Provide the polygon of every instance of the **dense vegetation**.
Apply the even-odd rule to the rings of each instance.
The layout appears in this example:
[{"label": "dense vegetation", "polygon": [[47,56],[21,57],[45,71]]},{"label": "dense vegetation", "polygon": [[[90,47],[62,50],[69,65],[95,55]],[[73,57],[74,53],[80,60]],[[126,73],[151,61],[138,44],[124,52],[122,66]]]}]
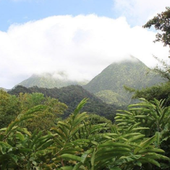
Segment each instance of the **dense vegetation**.
[{"label": "dense vegetation", "polygon": [[61,102],[65,103],[68,107],[68,109],[64,112],[63,117],[68,117],[69,114],[74,111],[75,107],[83,98],[87,98],[89,99],[87,103],[83,109],[83,111],[89,112],[93,114],[97,114],[101,116],[106,116],[104,117],[111,119],[113,122],[114,120],[115,113],[117,109],[122,109],[122,108],[115,105],[107,105],[107,104],[103,102],[92,94],[87,91],[80,86],[76,85],[71,85],[73,86],[69,86],[58,89],[59,88],[53,88],[51,89],[34,87],[28,88],[22,86],[18,86],[13,89],[10,92],[9,90],[9,94],[12,94],[19,95],[20,92],[25,93],[42,93],[46,96],[54,98],[56,98]]},{"label": "dense vegetation", "polygon": [[[169,139],[169,131],[168,129],[170,125],[169,121],[170,117],[168,107],[163,107],[162,102],[156,100],[152,103],[145,100],[137,105],[130,105],[128,111],[120,111],[115,118],[116,123],[112,125],[111,121],[96,115],[89,115],[85,112],[81,113],[80,110],[83,107],[87,100],[83,99],[73,113],[66,120],[56,120],[66,107],[63,103],[58,102],[58,100],[50,98],[44,98],[42,94],[38,93],[30,94],[22,94],[16,99],[16,97],[1,90],[1,97],[0,101],[6,101],[7,104],[11,98],[18,102],[13,104],[13,110],[19,106],[20,110],[16,110],[13,114],[13,121],[8,125],[4,125],[0,130],[0,169],[29,169],[40,169],[83,170],[85,169],[90,170],[107,170],[112,169],[119,170],[146,169],[154,169],[161,166],[161,168],[168,169],[169,163],[168,152],[164,152],[162,145]],[[10,105],[4,104],[1,114],[7,114],[3,116],[8,120]]]},{"label": "dense vegetation", "polygon": [[30,87],[36,86],[46,88],[55,88],[55,87],[59,88],[71,85],[82,85],[87,83],[87,81],[73,81],[68,79],[67,75],[62,72],[54,74],[46,73],[45,73],[38,75],[35,74],[30,77],[27,79],[19,83],[18,85],[21,85],[27,87],[27,88]]},{"label": "dense vegetation", "polygon": [[[138,90],[143,88],[152,86],[162,82],[165,82],[165,79],[160,76],[161,75],[154,72],[154,71],[150,69],[143,63],[137,59],[131,56],[128,59],[118,63],[114,63],[110,65],[101,72],[101,73],[91,80],[88,84],[83,86],[83,87],[91,93],[92,93],[99,98],[104,102],[108,104],[113,104],[118,106],[122,106],[130,104],[134,102],[136,102],[130,98],[133,96],[125,90],[123,86],[127,86],[133,88],[138,89]],[[67,76],[63,73],[58,74],[57,76],[50,74],[45,73],[41,75],[34,75],[20,83],[18,84],[28,88],[36,86],[42,88],[56,88],[54,87],[60,88],[66,86],[80,84],[82,85],[83,82],[77,82],[68,80]],[[58,75],[61,78],[57,78]]]},{"label": "dense vegetation", "polygon": [[127,92],[123,86],[127,86],[138,90],[144,88],[153,86],[162,82],[165,82],[165,79],[160,76],[161,75],[157,73],[150,69],[143,63],[137,59],[133,57],[132,57],[127,60],[118,63],[114,63],[110,65],[106,68],[98,75],[87,84],[87,85],[83,86],[84,88],[94,94],[105,102],[109,103],[110,104],[123,105],[127,105],[135,102],[131,100],[132,94]]},{"label": "dense vegetation", "polygon": [[[35,87],[33,89],[39,89],[39,91],[34,91],[20,86],[10,93],[0,90],[0,169],[5,170],[55,170],[53,169],[62,170],[157,170],[161,169],[166,170],[170,170],[170,122],[169,87],[169,81],[168,83],[153,87],[148,90],[148,96],[143,96],[149,99],[141,98],[139,103],[129,105],[127,110],[118,110],[116,114],[114,123],[107,119],[98,115],[90,114],[81,111],[88,103],[88,99],[83,99],[74,110],[67,118],[62,119],[61,116],[67,108],[67,105],[57,99],[52,97],[54,91]],[[167,11],[157,16],[170,18],[170,9],[167,7]],[[159,88],[161,93],[155,93]],[[154,24],[160,20],[154,20]],[[169,35],[165,42],[169,40]],[[66,93],[72,89],[71,87]],[[46,93],[41,93],[41,90]]]},{"label": "dense vegetation", "polygon": [[[159,73],[163,77],[169,81],[165,83],[163,83],[160,85],[156,85],[152,87],[140,90],[136,90],[132,91],[135,92],[133,97],[136,98],[145,97],[148,101],[153,100],[153,98],[155,98],[159,100],[162,99],[166,99],[165,105],[168,106],[170,105],[170,98],[169,94],[170,90],[170,65],[166,62],[155,57],[159,62],[161,64],[155,68],[155,71]],[[168,6],[165,11],[159,14],[152,19],[147,22],[144,26],[144,28],[149,28],[153,26],[157,31],[158,29],[158,33],[156,34],[156,38],[155,42],[159,41],[163,43],[165,47],[170,45],[170,9]]]},{"label": "dense vegetation", "polygon": [[[58,99],[55,99],[50,97],[46,97],[41,93],[34,93],[30,94],[26,93],[21,93],[17,96],[8,94],[8,93],[2,90],[0,90],[0,128],[2,128],[8,126],[12,120],[13,121],[19,114],[22,114],[28,112],[30,108],[34,108],[33,112],[38,115],[35,115],[34,121],[29,121],[25,122],[23,126],[29,129],[29,130],[33,130],[36,127],[38,127],[38,130],[48,130],[56,124],[57,119],[61,117],[61,116],[67,108],[67,106],[63,103],[59,102]],[[38,107],[38,109],[36,108],[39,104],[43,107]],[[37,118],[35,117],[38,116]]]}]

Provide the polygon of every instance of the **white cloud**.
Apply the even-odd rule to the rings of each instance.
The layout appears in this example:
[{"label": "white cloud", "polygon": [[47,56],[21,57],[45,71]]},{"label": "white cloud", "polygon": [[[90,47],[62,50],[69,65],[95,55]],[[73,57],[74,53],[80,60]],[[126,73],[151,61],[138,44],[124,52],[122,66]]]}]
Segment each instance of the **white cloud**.
[{"label": "white cloud", "polygon": [[164,8],[170,6],[170,1],[168,0],[114,0],[114,4],[113,9],[119,13],[119,17],[121,13],[121,15],[126,17],[127,18],[129,23],[132,23],[136,25],[136,24],[143,25],[150,19],[155,15],[158,13],[160,13],[166,9]]},{"label": "white cloud", "polygon": [[156,44],[152,42],[155,38],[155,34],[140,27],[135,27],[131,28],[124,17],[113,19],[105,17],[99,17],[95,15],[80,15],[75,17],[69,16],[55,16],[36,21],[29,22],[22,25],[12,25],[7,32],[0,32],[0,87],[11,88],[19,82],[35,73],[64,71],[69,75],[70,79],[76,79],[80,80],[87,79],[91,79],[103,70],[107,66],[113,62],[118,61],[130,54],[138,58],[144,62],[149,66],[153,66],[154,62],[152,55],[164,58],[168,55],[168,49],[158,43]]}]

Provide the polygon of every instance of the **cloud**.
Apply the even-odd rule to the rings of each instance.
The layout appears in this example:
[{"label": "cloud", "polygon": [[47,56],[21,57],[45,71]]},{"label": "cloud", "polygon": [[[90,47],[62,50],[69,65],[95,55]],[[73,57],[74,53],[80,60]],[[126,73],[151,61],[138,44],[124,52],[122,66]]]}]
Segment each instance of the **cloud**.
[{"label": "cloud", "polygon": [[159,43],[152,43],[155,38],[155,33],[142,28],[138,26],[131,28],[124,17],[121,17],[117,19],[113,19],[105,17],[99,17],[95,15],[79,15],[74,17],[68,15],[66,16],[53,16],[37,21],[33,21],[20,25],[19,24],[11,25],[7,32],[0,32],[0,54],[1,58],[0,67],[0,87],[12,88],[12,87],[24,79],[36,73],[53,72],[64,72],[70,79],[75,80],[91,79],[102,71],[106,67],[113,62],[121,60],[129,55],[132,55],[138,58],[149,66],[153,66],[155,62],[151,55],[164,58],[168,56],[168,49],[164,47]]},{"label": "cloud", "polygon": [[129,23],[133,24],[143,25],[150,19],[155,15],[158,13],[160,13],[166,9],[164,8],[170,6],[170,1],[168,0],[161,0],[161,2],[159,1],[151,0],[147,1],[149,0],[114,0],[114,3],[113,10],[119,14],[119,16],[121,15],[126,17]]}]

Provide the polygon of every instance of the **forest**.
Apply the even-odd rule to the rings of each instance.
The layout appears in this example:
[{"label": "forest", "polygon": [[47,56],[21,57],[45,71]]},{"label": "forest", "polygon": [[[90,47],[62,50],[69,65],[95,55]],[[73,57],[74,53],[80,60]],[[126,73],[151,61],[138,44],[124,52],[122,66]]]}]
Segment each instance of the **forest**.
[{"label": "forest", "polygon": [[[90,114],[90,111],[86,111],[85,107],[90,102],[88,98],[83,98],[79,104],[75,103],[74,109],[69,111],[68,117],[62,117],[68,108],[67,104],[58,99],[39,92],[32,92],[26,91],[15,94],[11,94],[3,90],[0,90],[0,169],[5,170],[71,170],[155,170],[159,169],[170,170],[170,104],[169,90],[170,76],[170,66],[163,61],[159,61],[164,67],[154,69],[169,81],[160,85],[140,90],[133,90],[134,95],[133,97],[139,99],[139,103],[130,104],[127,109],[119,108],[114,115],[114,120],[107,119],[104,115]],[[159,14],[145,24],[143,28],[149,28],[153,25],[158,32],[155,41],[160,41],[165,45],[170,46],[170,8],[166,8],[166,11]],[[92,104],[91,107],[98,107]]]}]

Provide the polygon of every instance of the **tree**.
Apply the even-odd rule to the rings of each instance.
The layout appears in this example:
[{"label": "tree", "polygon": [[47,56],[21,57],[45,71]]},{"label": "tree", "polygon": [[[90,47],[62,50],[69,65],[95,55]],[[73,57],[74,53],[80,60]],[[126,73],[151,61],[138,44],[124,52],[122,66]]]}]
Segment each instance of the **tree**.
[{"label": "tree", "polygon": [[154,26],[156,30],[159,30],[162,31],[156,34],[156,38],[155,42],[158,41],[159,41],[163,42],[165,46],[168,45],[170,45],[170,7],[166,7],[166,11],[163,12],[159,14],[152,19],[147,22],[143,27],[146,28],[151,28],[149,27]]},{"label": "tree", "polygon": [[22,127],[22,123],[26,121],[35,117],[35,113],[39,111],[40,112],[44,110],[46,108],[43,106],[35,106],[27,111],[27,112],[19,114],[8,126],[0,129],[0,169],[5,170],[26,169],[24,170],[37,169],[41,169],[41,165],[43,164],[44,160],[49,153],[48,149],[51,144],[53,143],[52,139],[52,135],[48,134],[49,135],[42,135],[42,132],[40,132],[34,131],[34,133],[30,133],[27,129]]},{"label": "tree", "polygon": [[5,127],[13,120],[15,119],[18,114],[19,114],[21,110],[20,103],[17,97],[13,95],[9,95],[6,91],[0,90],[0,128]]},{"label": "tree", "polygon": [[132,170],[139,169],[143,170],[148,169],[155,169],[155,165],[156,166],[160,167],[159,160],[161,159],[166,160],[170,160],[165,156],[163,154],[163,150],[157,147],[157,136],[154,132],[151,137],[147,137],[142,131],[150,128],[142,127],[138,123],[128,127],[122,128],[121,124],[129,123],[126,118],[122,119],[125,115],[123,113],[121,120],[119,114],[116,120],[120,124],[114,125],[106,123],[99,123],[93,124],[93,122],[89,121],[88,116],[85,112],[81,113],[80,114],[80,110],[86,101],[84,99],[78,106],[72,114],[64,121],[58,122],[58,126],[53,129],[53,133],[55,137],[55,148],[53,149],[54,155],[53,163],[51,166],[60,170],[73,170],[82,170],[86,169],[91,170],[109,170],[113,169],[118,170]]},{"label": "tree", "polygon": [[[131,132],[135,132],[140,133],[145,135],[145,137],[151,137],[156,136],[154,143],[155,147],[160,149],[160,148],[164,150],[165,151],[165,155],[170,158],[170,151],[169,153],[170,147],[169,143],[170,141],[169,129],[170,127],[170,116],[169,111],[170,107],[168,106],[164,106],[164,104],[165,100],[161,100],[159,101],[155,99],[154,100],[149,102],[145,99],[141,99],[142,102],[135,104],[129,105],[128,110],[123,110],[118,113],[115,118],[116,122],[119,127],[123,131],[125,135],[130,133]],[[161,169],[165,169],[168,170],[170,166],[169,162],[167,161],[160,161],[161,167]],[[149,169],[157,169],[156,167],[152,166],[153,167]],[[138,134],[137,136],[137,133],[135,138],[137,138]],[[143,150],[143,148],[140,149]]]},{"label": "tree", "polygon": [[67,108],[67,106],[63,103],[59,102],[58,99],[53,98],[49,97],[45,97],[44,94],[40,93],[34,93],[30,94],[26,93],[20,93],[18,96],[20,103],[22,110],[21,108],[21,113],[23,113],[29,110],[29,109],[39,105],[41,106],[45,106],[47,108],[40,112],[38,111],[34,113],[35,115],[34,119],[30,119],[22,125],[25,127],[26,127],[33,132],[35,129],[43,131],[51,130],[49,129],[54,126],[57,121],[57,119],[61,117],[61,116]]},{"label": "tree", "polygon": [[[160,31],[156,34],[156,40],[154,42],[160,41],[161,42],[165,45],[163,46],[170,46],[170,7],[166,7],[166,10],[163,12],[159,14],[152,19],[147,22],[143,27],[146,28],[151,28],[149,27],[154,26],[156,30]],[[166,62],[154,56],[154,58],[158,60],[161,65],[161,67],[159,67],[157,66],[154,70],[162,75],[162,76],[170,81],[170,65]]]},{"label": "tree", "polygon": [[[168,105],[170,104],[170,98],[169,94],[170,88],[170,65],[165,61],[161,60],[155,56],[153,57],[156,59],[157,59],[161,66],[157,66],[153,69],[157,72],[169,82],[163,84],[140,90],[133,91],[135,92],[133,98],[146,98],[146,99],[151,101],[154,97],[155,98],[159,100],[162,99],[166,99],[166,100],[165,104]],[[156,38],[155,42],[159,41],[163,43],[165,47],[166,46],[170,46],[170,7],[166,7],[166,10],[163,12],[159,14],[152,19],[147,22],[143,27],[145,28],[149,28],[153,26],[154,26],[157,31],[158,29],[158,33],[156,34]]]},{"label": "tree", "polygon": [[[148,137],[143,130],[146,130],[146,127],[142,127],[137,120],[141,116],[135,117],[133,115],[133,111],[128,112],[131,119],[126,119],[126,112],[122,114],[117,114],[116,123],[118,124],[112,124],[112,123],[102,119],[101,120],[93,116],[92,118],[85,112],[80,111],[86,102],[87,100],[83,99],[72,114],[66,119],[58,122],[56,126],[49,131],[45,135],[41,132],[36,131],[31,132],[21,126],[26,121],[31,120],[46,109],[46,106],[38,105],[31,108],[27,111],[18,115],[15,120],[10,123],[7,127],[0,129],[0,169],[4,170],[8,169],[12,170],[17,169],[23,169],[27,170],[34,169],[40,169],[77,170],[134,170],[138,169],[142,170],[151,169],[155,170],[155,166],[162,168],[160,164],[160,160],[169,161],[168,157],[164,156],[164,151],[158,147],[158,133],[152,135]],[[147,102],[147,107],[149,106],[148,112],[152,115],[153,113],[152,109],[155,105]],[[129,123],[129,120],[135,118],[136,118],[136,122],[128,127],[121,125]],[[158,125],[166,124],[168,113],[165,113],[165,119]],[[141,111],[143,111],[143,105],[141,105]],[[161,107],[157,107],[161,110]],[[148,131],[149,127],[147,127]]]}]

